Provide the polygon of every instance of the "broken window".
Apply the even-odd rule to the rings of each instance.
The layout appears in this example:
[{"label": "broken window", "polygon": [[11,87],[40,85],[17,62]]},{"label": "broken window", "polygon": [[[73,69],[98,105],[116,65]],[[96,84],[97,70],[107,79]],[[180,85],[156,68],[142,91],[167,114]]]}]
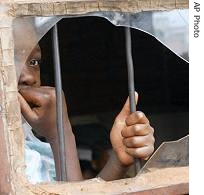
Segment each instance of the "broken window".
[{"label": "broken window", "polygon": [[[15,47],[15,65],[17,66],[16,70],[18,79],[20,77],[20,73],[22,69],[22,64],[26,64],[25,63],[32,50],[40,40],[47,32],[55,24],[63,18],[61,17],[28,17],[26,18],[19,18],[20,21],[24,23],[25,21],[25,24],[23,24],[24,28],[20,27],[19,30],[20,32],[14,43]],[[118,12],[112,13],[106,13],[95,12],[95,13],[84,15],[82,15],[84,19],[88,18],[84,16],[89,16],[89,18],[94,18],[93,20],[97,20],[95,16],[99,16],[103,18],[108,18],[113,24],[121,26],[129,26],[129,25],[134,28],[138,28],[142,30],[150,33],[155,30],[155,31],[153,35],[159,36],[158,40],[159,39],[165,38],[171,35],[165,35],[160,26],[165,26],[164,21],[165,23],[166,19],[161,21],[158,18],[159,13],[155,16],[154,17],[152,13],[146,13],[146,15],[144,16],[138,14],[132,14],[132,16],[127,14],[119,14]],[[110,54],[108,52],[103,55],[105,56],[99,56],[105,58],[106,58],[107,55],[111,63],[112,64],[117,64],[117,62],[112,60],[112,54],[114,57],[114,51],[119,53],[116,55],[123,55],[123,58],[121,62],[124,64],[124,69],[121,70],[123,74],[126,73],[126,67],[125,52],[121,52],[116,50],[112,50],[108,48],[104,45],[104,50],[109,49]],[[182,55],[183,58],[187,60],[188,58],[188,49],[185,48],[187,44],[188,46],[188,37],[184,37],[184,40],[183,40],[186,45],[184,46],[184,44],[180,44],[185,47],[182,48],[178,46],[175,50],[174,52],[180,55]],[[143,23],[147,24],[141,20],[146,17],[147,18],[151,18],[152,20],[152,25],[153,23],[154,25],[155,21],[160,21],[160,22],[160,23],[156,25],[155,29],[149,25],[144,27],[139,26],[142,24]],[[120,33],[121,37],[117,36],[121,38],[120,41],[116,40],[113,42],[118,42],[123,46],[123,50],[125,48],[124,29],[125,28],[120,27]],[[110,67],[102,67],[109,71],[107,75],[105,75],[107,78],[111,80],[112,74],[110,73],[117,71],[119,71],[118,67],[114,66],[115,69],[111,69]],[[72,116],[72,120],[75,121],[76,127],[76,129],[80,126],[78,121],[82,120],[84,119],[79,119],[77,118],[77,114],[76,114]],[[33,33],[27,33],[25,32],[32,30],[30,29],[35,28],[35,35],[31,36],[29,36]],[[82,67],[74,67],[75,66],[70,65],[70,69],[67,70],[73,70],[76,68],[80,71]],[[178,33],[180,37],[176,40],[175,40],[178,44],[178,40],[182,37],[183,38],[182,34],[186,34],[186,32],[180,32]],[[121,89],[123,90],[122,94],[124,95],[128,94],[127,85],[126,88]],[[26,50],[24,45],[22,49],[18,49],[25,43],[29,43],[28,48],[27,46]],[[43,70],[43,72],[46,79],[46,74],[49,74],[49,70]],[[138,26],[134,26],[131,21],[131,18],[133,18],[133,21],[137,21],[136,23]],[[114,111],[118,109],[119,105],[118,103],[117,105],[113,105]],[[182,17],[183,24],[186,24],[183,26],[187,26],[185,18]],[[165,42],[166,45],[172,49],[174,46],[170,45]],[[83,112],[87,113],[83,110],[83,111],[76,110],[75,112],[78,113]],[[67,18],[69,19],[64,19],[61,21],[75,20],[73,19]],[[101,119],[107,120],[107,118],[103,118],[104,116],[105,115],[101,115]],[[135,30],[131,30],[133,34],[137,34]],[[114,87],[115,89],[119,90],[120,86]],[[111,46],[111,43],[108,43],[108,38],[107,40],[107,45]],[[167,99],[164,101],[168,101],[166,102],[168,103],[172,102]],[[15,19],[17,20],[14,20],[14,29],[15,27],[15,22],[19,19]],[[117,79],[117,75],[115,75],[113,80]],[[127,76],[126,78],[123,78],[123,82],[127,80]],[[117,101],[119,102],[120,103],[124,100],[122,99]],[[92,115],[90,121],[94,120]],[[67,48],[71,50],[71,49],[68,44]],[[134,61],[134,65],[136,62],[136,58],[135,60],[133,56]],[[93,80],[98,76],[94,75]],[[96,112],[91,114],[96,115],[97,111],[96,109]],[[31,62],[35,65],[36,61]],[[81,191],[85,190],[82,186]],[[169,41],[169,44],[171,43],[171,45],[173,41]],[[78,37],[77,37],[72,37],[76,39],[78,39]],[[66,60],[62,63],[66,64]],[[118,76],[122,73],[118,72]],[[113,95],[111,98],[115,100]],[[124,82],[124,87],[127,83]],[[61,48],[59,51],[61,55]],[[89,54],[90,58],[93,56]],[[51,82],[49,81],[45,80],[45,82]],[[68,88],[67,93],[69,93],[69,89]],[[134,39],[134,36],[132,36],[132,39]],[[63,68],[66,65],[62,65]],[[51,78],[47,77],[47,80]],[[110,113],[113,110],[109,110]],[[110,122],[106,124],[108,126]],[[78,140],[79,143],[82,140]],[[151,29],[148,31],[147,28]],[[167,93],[167,98],[168,96],[168,90]],[[93,22],[92,24],[97,24]],[[75,39],[75,44],[77,41]],[[164,73],[165,71],[165,66],[164,68]],[[43,46],[46,48],[46,45]],[[80,97],[77,98],[80,100]],[[60,35],[60,31],[58,32]],[[168,38],[165,40],[169,40]],[[107,64],[106,62],[103,64]],[[144,19],[147,20],[148,22],[148,19]],[[30,35],[27,37],[25,36]],[[160,41],[164,42],[163,40]],[[68,63],[67,68],[69,65]],[[111,37],[114,38],[114,36]],[[52,53],[49,54],[52,55]],[[69,99],[69,97],[66,98]],[[164,18],[166,17],[165,15]],[[31,45],[29,44],[32,43]],[[140,46],[135,46],[138,47]],[[88,54],[83,54],[86,55]],[[98,62],[100,61],[99,59]],[[84,70],[86,69],[85,67]],[[87,79],[89,78],[84,78]],[[72,84],[71,82],[70,85]]]}]

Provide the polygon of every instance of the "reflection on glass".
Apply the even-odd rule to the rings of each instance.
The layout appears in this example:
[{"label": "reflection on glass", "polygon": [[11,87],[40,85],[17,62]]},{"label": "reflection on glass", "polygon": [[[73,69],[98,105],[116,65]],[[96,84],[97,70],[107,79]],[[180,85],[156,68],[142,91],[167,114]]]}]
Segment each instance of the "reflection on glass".
[{"label": "reflection on glass", "polygon": [[184,58],[184,59],[188,61],[188,46],[189,42],[188,23],[188,11],[186,10],[173,10],[175,11],[167,12],[156,12],[152,14],[153,34],[156,38],[163,42],[163,43],[177,54]]},{"label": "reflection on glass", "polygon": [[139,13],[130,13],[108,12],[99,12],[88,14],[89,15],[103,17],[107,19],[115,25],[118,26],[128,26],[148,33],[152,35],[165,45],[175,53],[187,61],[188,61],[188,50],[189,38],[188,40],[189,35],[188,31],[189,29],[188,20],[189,10],[185,9],[185,10],[160,11],[147,11]]}]

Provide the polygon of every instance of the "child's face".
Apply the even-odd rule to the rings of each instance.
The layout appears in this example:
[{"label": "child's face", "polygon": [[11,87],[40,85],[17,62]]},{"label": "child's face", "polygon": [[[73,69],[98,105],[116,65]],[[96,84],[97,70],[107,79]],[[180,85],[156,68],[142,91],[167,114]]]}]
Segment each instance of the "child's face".
[{"label": "child's face", "polygon": [[34,26],[33,26],[31,21],[25,18],[17,18],[16,20],[15,18],[13,25],[13,29],[15,52],[15,62],[19,89],[23,87],[29,86],[38,87],[41,85],[40,74],[40,69],[41,51],[39,45],[37,44],[38,42],[37,35]]},{"label": "child's face", "polygon": [[26,61],[22,66],[22,70],[20,74],[18,85],[18,89],[20,89],[27,86],[39,87],[41,85],[40,74],[40,66],[41,54],[41,50],[39,46],[40,45],[36,45],[34,49],[32,51],[28,57]]}]

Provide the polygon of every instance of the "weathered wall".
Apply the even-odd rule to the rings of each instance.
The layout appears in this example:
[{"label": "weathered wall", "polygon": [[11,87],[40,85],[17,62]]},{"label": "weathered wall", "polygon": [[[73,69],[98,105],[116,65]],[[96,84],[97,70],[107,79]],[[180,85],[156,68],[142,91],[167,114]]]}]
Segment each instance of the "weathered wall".
[{"label": "weathered wall", "polygon": [[130,1],[122,0],[93,0],[89,1],[83,0],[72,1],[72,0],[67,1],[61,0],[57,1],[47,0],[14,0],[15,4],[14,8],[16,9],[16,14],[19,15],[58,15],[75,14],[79,14],[97,11],[114,11],[133,12],[137,12],[151,10],[163,10],[181,8],[188,8],[188,0],[167,0],[163,1],[159,0],[128,0]]},{"label": "weathered wall", "polygon": [[[12,1],[2,0],[0,6],[0,114],[1,118],[0,123],[0,138],[1,148],[0,157],[3,162],[0,166],[0,189],[1,195],[14,194],[20,195],[39,194],[71,194],[76,190],[73,188],[71,189],[72,184],[67,184],[58,188],[56,185],[40,186],[33,186],[28,183],[24,176],[24,170],[25,166],[23,157],[24,155],[24,146],[23,132],[21,129],[20,111],[17,96],[17,88],[16,75],[14,63],[14,51],[13,47],[12,24],[13,18],[17,16],[38,15],[48,15],[77,14],[95,11],[131,11],[154,10],[159,10],[179,8],[188,8],[188,0],[179,0],[158,1],[143,0],[133,1],[67,1],[35,0],[27,0],[23,1],[17,0]],[[118,181],[118,184],[109,183],[105,183],[105,185],[95,185],[95,182],[91,183],[95,186],[96,190],[105,189],[106,185],[112,190],[106,193],[114,193],[116,189],[115,186],[120,186],[121,181]],[[81,186],[76,183],[76,187]],[[79,194],[80,190],[76,192]],[[186,171],[182,172],[186,174]]]}]

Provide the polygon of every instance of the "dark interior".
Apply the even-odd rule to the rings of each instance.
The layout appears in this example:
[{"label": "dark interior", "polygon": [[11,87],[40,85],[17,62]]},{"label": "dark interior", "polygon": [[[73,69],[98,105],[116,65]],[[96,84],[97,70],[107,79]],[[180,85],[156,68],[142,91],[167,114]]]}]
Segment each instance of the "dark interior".
[{"label": "dark interior", "polygon": [[[71,18],[61,20],[58,24],[62,77],[63,87],[66,97],[70,119],[76,136],[78,146],[92,147],[97,143],[101,143],[108,144],[109,137],[109,133],[115,117],[122,107],[128,95],[127,80],[124,27],[117,27],[113,25],[105,19],[97,17],[84,17],[82,18]],[[143,111],[148,117],[153,127],[155,128],[156,148],[164,141],[174,140],[178,139],[188,134],[189,126],[189,118],[188,114],[189,108],[189,64],[176,55],[152,36],[138,30],[132,29],[132,48],[135,72],[135,86],[136,90],[139,94],[139,101],[136,109]],[[54,85],[53,71],[51,34],[49,31],[43,38],[40,43],[42,50],[44,64],[41,69],[42,76],[44,85]]]}]

